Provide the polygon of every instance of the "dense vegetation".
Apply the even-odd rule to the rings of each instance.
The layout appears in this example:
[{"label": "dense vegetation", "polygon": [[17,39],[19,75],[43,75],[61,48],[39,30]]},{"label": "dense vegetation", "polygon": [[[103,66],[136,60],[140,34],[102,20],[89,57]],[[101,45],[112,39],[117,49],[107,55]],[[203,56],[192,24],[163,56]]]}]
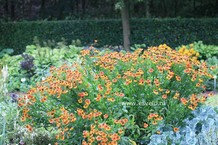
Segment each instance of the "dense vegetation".
[{"label": "dense vegetation", "polygon": [[[69,45],[64,41],[52,44],[48,42],[43,46],[39,44],[31,45],[26,46],[25,52],[21,55],[10,56],[11,51],[5,50],[0,62],[3,67],[1,81],[1,124],[2,128],[0,139],[1,142],[10,143],[16,143],[21,142],[29,144],[50,143],[55,144],[83,144],[90,143],[94,144],[101,143],[130,145],[135,143],[142,144],[154,144],[166,142],[171,143],[181,143],[185,144],[190,143],[196,144],[201,143],[205,143],[208,139],[212,142],[216,141],[217,137],[213,135],[208,135],[208,132],[216,133],[216,113],[213,109],[204,108],[203,104],[212,93],[208,95],[200,95],[206,89],[209,81],[217,76],[218,62],[215,58],[217,55],[217,46],[213,45],[206,45],[201,42],[197,42],[187,45],[178,46],[175,51],[165,44],[155,47],[146,48],[147,50],[139,49],[136,44],[132,49],[137,49],[132,52],[117,52],[106,49],[100,51],[92,46],[87,49],[83,49],[83,47],[76,47],[74,43]],[[200,136],[183,138],[179,137],[184,134],[187,136],[201,130],[197,127],[192,125],[194,123],[203,128]],[[203,53],[208,49],[212,50],[211,53]],[[207,118],[213,123],[206,123]],[[204,129],[208,124],[210,130]],[[214,113],[213,117],[208,114]],[[202,116],[206,110],[206,115]],[[208,61],[212,59],[215,61]]]},{"label": "dense vegetation", "polygon": [[57,145],[61,144],[86,145],[199,145],[218,145],[218,86],[217,82],[218,70],[218,10],[218,0],[116,0],[16,0],[0,0],[0,132],[0,145]]},{"label": "dense vegetation", "polygon": [[[0,0],[0,19],[7,21],[37,20],[62,20],[66,19],[70,20],[81,19],[98,19],[119,18],[120,16],[119,11],[114,10],[115,2],[124,2],[121,0],[60,0],[16,0],[18,1],[10,0]],[[156,17],[160,18],[171,17],[192,17],[190,18],[209,17],[216,17],[218,14],[217,10],[218,2],[217,0],[180,0],[138,0],[138,3],[133,3],[137,0],[129,0],[129,8],[131,17],[139,18],[150,17]]]},{"label": "dense vegetation", "polygon": [[[8,23],[4,23],[0,25],[0,31],[2,35],[0,37],[0,47],[5,48],[13,48],[17,54],[23,52],[24,52],[26,45],[32,44],[34,36],[38,36],[38,38],[44,41],[53,40],[59,41],[63,36],[68,42],[72,40],[80,39],[84,46],[92,44],[96,39],[98,41],[96,47],[101,47],[105,45],[122,45],[122,24],[120,20],[107,20],[91,21],[86,20],[84,21],[62,21],[40,22],[30,22]],[[207,44],[218,44],[218,38],[216,34],[218,34],[218,19],[132,19],[131,22],[131,40],[132,44],[140,44],[144,43],[148,46],[160,45],[159,44],[165,43],[172,47],[175,47],[179,45],[187,44],[191,43],[195,41],[202,41]]]}]

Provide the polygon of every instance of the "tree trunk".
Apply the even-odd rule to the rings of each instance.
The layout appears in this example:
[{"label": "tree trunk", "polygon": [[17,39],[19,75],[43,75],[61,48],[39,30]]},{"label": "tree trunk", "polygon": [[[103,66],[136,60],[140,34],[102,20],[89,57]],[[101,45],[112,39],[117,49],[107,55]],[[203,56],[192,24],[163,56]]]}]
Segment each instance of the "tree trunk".
[{"label": "tree trunk", "polygon": [[11,1],[11,19],[14,20],[15,16],[15,8],[14,1]]},{"label": "tree trunk", "polygon": [[193,0],[193,10],[195,10],[196,4],[196,0]]},{"label": "tree trunk", "polygon": [[82,20],[85,15],[85,13],[86,9],[85,11],[86,7],[86,0],[82,0]]},{"label": "tree trunk", "polygon": [[146,18],[149,18],[150,16],[150,0],[146,0]]},{"label": "tree trunk", "polygon": [[174,17],[177,17],[177,9],[178,1],[176,0],[174,3]]},{"label": "tree trunk", "polygon": [[41,0],[41,4],[40,8],[41,18],[44,18],[45,8],[45,0]]},{"label": "tree trunk", "polygon": [[5,16],[8,17],[9,10],[8,7],[8,0],[6,0],[5,3],[4,8]]},{"label": "tree trunk", "polygon": [[29,18],[31,21],[32,15],[32,0],[30,0],[29,3]]},{"label": "tree trunk", "polygon": [[58,20],[60,20],[64,18],[63,14],[64,6],[62,5],[64,5],[62,1],[59,0],[57,4],[58,8]]},{"label": "tree trunk", "polygon": [[79,14],[79,0],[76,0],[76,12],[78,16]]},{"label": "tree trunk", "polygon": [[161,1],[163,2],[164,16],[164,17],[168,17],[168,12],[165,0]]},{"label": "tree trunk", "polygon": [[128,51],[130,51],[130,28],[129,15],[129,11],[127,3],[126,5],[125,3],[124,7],[121,8],[121,16],[122,20],[123,34],[123,41],[124,45],[123,45],[125,50]]},{"label": "tree trunk", "polygon": [[218,0],[216,0],[214,7],[214,17],[216,15],[217,11],[218,4]]}]

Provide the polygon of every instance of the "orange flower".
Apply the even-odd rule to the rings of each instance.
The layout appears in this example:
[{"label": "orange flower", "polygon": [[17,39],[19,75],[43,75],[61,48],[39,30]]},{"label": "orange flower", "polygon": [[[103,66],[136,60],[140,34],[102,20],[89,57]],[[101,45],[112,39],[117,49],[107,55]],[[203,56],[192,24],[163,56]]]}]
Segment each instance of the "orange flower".
[{"label": "orange flower", "polygon": [[175,127],[174,126],[174,130],[173,128],[174,132],[178,132],[179,130],[179,128]]},{"label": "orange flower", "polygon": [[177,76],[176,75],[176,80],[179,81],[181,81],[181,77]]},{"label": "orange flower", "polygon": [[99,136],[97,136],[96,139],[97,141],[101,141],[102,138]]},{"label": "orange flower", "polygon": [[29,124],[27,125],[26,126],[27,130],[30,132],[34,131],[33,130],[32,128]]},{"label": "orange flower", "polygon": [[90,99],[86,99],[85,102],[85,104],[89,105],[91,103]]},{"label": "orange flower", "polygon": [[108,114],[106,114],[105,113],[104,118],[108,118]]},{"label": "orange flower", "polygon": [[163,99],[167,99],[167,95],[165,94],[163,95],[162,96]]},{"label": "orange flower", "polygon": [[78,103],[82,103],[82,99],[81,97],[78,101]]},{"label": "orange flower", "polygon": [[151,73],[154,71],[151,67],[149,70],[150,74]]},{"label": "orange flower", "polygon": [[157,125],[157,121],[152,121],[153,126],[154,125]]},{"label": "orange flower", "polygon": [[152,92],[157,95],[159,93],[157,92],[159,91],[155,90]]},{"label": "orange flower", "polygon": [[121,129],[119,129],[118,132],[119,134],[123,134],[124,131]]},{"label": "orange flower", "polygon": [[148,124],[146,123],[144,123],[143,127],[146,128],[148,127]]},{"label": "orange flower", "polygon": [[151,80],[146,80],[146,82],[149,86],[151,82]]},{"label": "orange flower", "polygon": [[165,93],[168,94],[170,93],[170,90],[167,89]]},{"label": "orange flower", "polygon": [[98,85],[98,90],[101,91],[103,90],[103,87],[100,85]]},{"label": "orange flower", "polygon": [[144,85],[145,81],[142,77],[141,79],[140,79],[138,84],[140,85]]},{"label": "orange flower", "polygon": [[87,131],[83,131],[83,137],[86,138],[89,136],[89,132]]},{"label": "orange flower", "polygon": [[202,84],[198,83],[197,82],[196,87],[200,87],[200,85]]},{"label": "orange flower", "polygon": [[23,123],[26,119],[26,117],[24,116],[23,117],[22,115],[21,120]]},{"label": "orange flower", "polygon": [[45,97],[42,97],[40,101],[43,103],[47,100],[47,96],[43,96]]}]

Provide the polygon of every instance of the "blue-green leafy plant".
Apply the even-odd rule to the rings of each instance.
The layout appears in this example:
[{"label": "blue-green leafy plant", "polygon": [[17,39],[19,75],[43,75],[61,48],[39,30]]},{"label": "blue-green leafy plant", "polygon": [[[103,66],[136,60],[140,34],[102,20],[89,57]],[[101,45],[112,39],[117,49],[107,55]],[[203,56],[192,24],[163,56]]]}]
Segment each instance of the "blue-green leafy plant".
[{"label": "blue-green leafy plant", "polygon": [[178,132],[168,131],[168,128],[163,124],[159,126],[159,130],[163,133],[160,134],[152,135],[150,139],[151,139],[149,145],[169,145],[167,144],[174,145],[217,145],[218,141],[218,114],[213,108],[206,106],[208,107],[203,107],[196,109],[198,110],[193,111],[193,117],[185,120],[185,126],[180,128]]}]

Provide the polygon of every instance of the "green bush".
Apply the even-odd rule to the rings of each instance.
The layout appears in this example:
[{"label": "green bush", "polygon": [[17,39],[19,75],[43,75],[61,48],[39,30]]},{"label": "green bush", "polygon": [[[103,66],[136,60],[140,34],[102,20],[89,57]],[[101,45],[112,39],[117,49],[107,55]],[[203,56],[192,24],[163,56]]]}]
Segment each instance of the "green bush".
[{"label": "green bush", "polygon": [[152,47],[142,53],[142,49],[137,49],[134,53],[116,52],[99,52],[96,50],[81,50],[83,63],[76,63],[70,66],[64,65],[58,68],[52,67],[50,68],[51,75],[36,86],[30,89],[27,96],[20,99],[18,105],[23,107],[21,120],[28,122],[27,129],[31,132],[36,127],[42,123],[48,126],[53,126],[60,132],[55,136],[60,144],[92,144],[103,143],[127,145],[124,141],[130,139],[138,143],[142,141],[146,142],[152,134],[156,133],[158,124],[163,123],[169,126],[171,130],[177,132],[179,127],[183,125],[183,120],[189,116],[191,111],[199,107],[206,98],[197,98],[197,95],[204,90],[204,80],[208,79],[207,67],[205,62],[200,62],[196,59],[182,55],[164,44],[157,47]]},{"label": "green bush", "polygon": [[[32,44],[32,39],[36,36],[44,41],[53,39],[57,41],[62,37],[66,38],[69,41],[73,40],[80,39],[83,44],[86,45],[92,44],[95,39],[99,40],[98,41],[98,46],[103,46],[108,44],[113,45],[118,45],[122,44],[122,25],[121,20],[85,20],[81,21],[53,21],[31,22],[18,22],[4,23],[0,24],[0,45],[3,48],[13,48],[16,54],[24,51],[26,45]],[[145,43],[146,45],[153,46],[165,43],[172,47],[175,47],[179,45],[192,43],[192,42],[201,40],[207,44],[218,44],[218,26],[218,19],[131,19],[131,42],[135,44],[141,44]]]},{"label": "green bush", "polygon": [[194,50],[195,50],[200,53],[200,58],[205,60],[214,56],[218,56],[218,46],[216,45],[206,45],[202,43],[204,42],[200,41],[198,42],[194,42],[193,45]]}]

